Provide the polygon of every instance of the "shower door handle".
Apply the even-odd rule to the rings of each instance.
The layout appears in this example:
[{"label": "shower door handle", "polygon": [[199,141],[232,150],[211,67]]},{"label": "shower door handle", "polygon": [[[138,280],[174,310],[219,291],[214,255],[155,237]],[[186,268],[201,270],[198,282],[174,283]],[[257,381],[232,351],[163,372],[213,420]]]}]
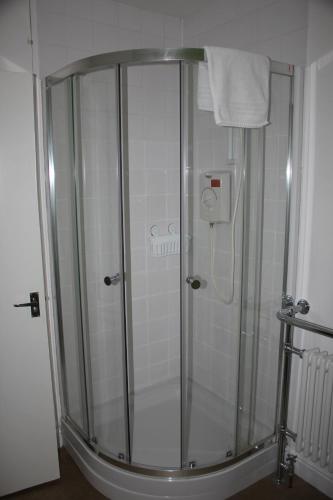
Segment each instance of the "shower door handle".
[{"label": "shower door handle", "polygon": [[192,289],[196,290],[200,288],[201,286],[201,282],[199,278],[197,277],[188,276],[186,279],[186,283],[190,285],[192,288]]},{"label": "shower door handle", "polygon": [[107,276],[104,278],[104,282],[106,286],[114,285],[118,284],[121,280],[121,278],[120,273],[117,273],[111,276]]}]

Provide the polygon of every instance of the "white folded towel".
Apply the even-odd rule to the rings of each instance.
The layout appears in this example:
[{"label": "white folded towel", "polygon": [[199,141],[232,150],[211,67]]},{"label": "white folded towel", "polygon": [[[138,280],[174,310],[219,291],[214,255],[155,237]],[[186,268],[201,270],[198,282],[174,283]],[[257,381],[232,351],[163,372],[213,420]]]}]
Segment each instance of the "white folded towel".
[{"label": "white folded towel", "polygon": [[258,128],[268,124],[269,102],[269,89],[270,61],[268,57],[239,50],[216,47],[204,47],[208,63],[199,63],[198,82],[198,107],[203,110],[214,111],[215,120],[217,125],[247,128]]}]

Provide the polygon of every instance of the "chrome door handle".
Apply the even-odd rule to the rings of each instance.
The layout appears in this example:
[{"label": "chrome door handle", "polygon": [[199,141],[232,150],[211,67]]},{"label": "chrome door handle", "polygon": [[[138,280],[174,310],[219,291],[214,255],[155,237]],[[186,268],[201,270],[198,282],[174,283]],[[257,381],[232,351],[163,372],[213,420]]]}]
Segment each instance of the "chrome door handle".
[{"label": "chrome door handle", "polygon": [[110,286],[110,285],[114,285],[118,284],[121,280],[121,276],[120,273],[117,273],[111,276],[106,276],[104,279],[104,281],[105,285]]},{"label": "chrome door handle", "polygon": [[191,285],[190,286],[195,290],[198,289],[201,287],[201,281],[196,277],[188,276],[186,279],[186,283]]},{"label": "chrome door handle", "polygon": [[14,304],[14,307],[18,308],[25,307],[30,307],[31,309],[31,316],[34,317],[39,317],[40,315],[39,297],[39,293],[37,292],[33,292],[31,293],[30,294],[30,302],[17,304]]}]

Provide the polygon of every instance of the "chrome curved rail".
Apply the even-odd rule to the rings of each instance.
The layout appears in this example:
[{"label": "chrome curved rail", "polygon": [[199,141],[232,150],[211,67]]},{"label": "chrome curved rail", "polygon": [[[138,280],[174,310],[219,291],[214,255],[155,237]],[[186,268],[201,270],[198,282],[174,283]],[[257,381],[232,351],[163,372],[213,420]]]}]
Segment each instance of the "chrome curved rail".
[{"label": "chrome curved rail", "polygon": [[[165,49],[137,49],[120,51],[100,54],[81,59],[68,65],[54,73],[46,77],[46,86],[49,87],[74,74],[86,74],[95,71],[105,70],[117,64],[140,65],[167,62],[185,61],[192,62],[199,62],[205,60],[205,53],[203,48],[181,48],[173,49],[167,48]],[[271,72],[274,73],[289,76],[293,76],[294,72],[294,66],[290,64],[275,61],[271,61]]]},{"label": "chrome curved rail", "polygon": [[115,65],[120,64],[140,65],[176,61],[191,61],[195,62],[204,61],[205,58],[204,49],[200,48],[185,48],[183,49],[137,49],[112,52],[99,54],[82,59],[68,65],[47,77],[46,82],[47,86],[51,86],[56,83],[74,74],[86,74],[95,71],[105,70]]},{"label": "chrome curved rail", "polygon": [[280,311],[276,312],[276,317],[282,322],[288,325],[300,328],[301,329],[322,335],[333,339],[333,329],[311,322],[285,314]]}]

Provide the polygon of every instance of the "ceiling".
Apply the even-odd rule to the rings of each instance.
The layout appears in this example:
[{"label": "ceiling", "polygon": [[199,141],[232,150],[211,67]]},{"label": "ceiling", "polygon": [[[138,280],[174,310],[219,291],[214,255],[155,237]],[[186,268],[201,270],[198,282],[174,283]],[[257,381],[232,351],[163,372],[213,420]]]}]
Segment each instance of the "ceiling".
[{"label": "ceiling", "polygon": [[183,17],[193,14],[193,13],[203,9],[206,9],[208,5],[214,2],[216,0],[116,0],[121,2],[141,9],[145,9],[150,11],[168,15],[172,16]]}]

